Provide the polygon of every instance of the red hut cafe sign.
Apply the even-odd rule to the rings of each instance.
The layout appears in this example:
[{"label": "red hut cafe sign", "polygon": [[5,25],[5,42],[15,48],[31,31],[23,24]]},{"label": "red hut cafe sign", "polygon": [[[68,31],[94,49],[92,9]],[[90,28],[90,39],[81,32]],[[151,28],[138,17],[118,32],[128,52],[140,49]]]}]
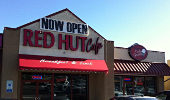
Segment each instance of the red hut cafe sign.
[{"label": "red hut cafe sign", "polygon": [[[23,46],[37,47],[42,48],[51,48],[57,44],[57,49],[60,50],[68,50],[75,51],[79,50],[81,52],[88,52],[86,53],[93,51],[95,55],[97,55],[99,51],[103,46],[103,44],[99,42],[99,38],[98,36],[95,40],[87,37],[88,35],[88,25],[84,24],[80,24],[69,22],[60,21],[52,19],[46,18],[41,18],[40,21],[40,30],[23,29]],[[19,56],[19,62],[20,70],[31,69],[52,69],[59,70],[80,71],[87,71],[108,72],[108,69],[106,64],[104,60],[93,59],[77,58],[58,57],[54,56],[40,55],[32,55],[22,54],[22,52]],[[48,31],[42,31],[44,30],[50,30]],[[36,79],[38,77],[32,77]],[[58,34],[54,34],[57,32],[58,32]],[[72,34],[77,34],[79,35],[74,35]],[[51,33],[54,31],[55,33]],[[65,33],[67,34],[62,34]]]},{"label": "red hut cafe sign", "polygon": [[129,48],[129,54],[132,59],[139,61],[146,59],[146,58],[148,54],[148,53],[145,47],[143,47],[143,46],[136,43],[130,47]]},{"label": "red hut cafe sign", "polygon": [[[96,55],[97,53],[98,55],[99,48],[100,50],[103,46],[102,43],[100,43],[98,42],[99,38],[98,36],[96,40],[91,39],[93,38],[89,38],[85,37],[88,35],[88,25],[84,24],[80,24],[68,22],[60,21],[52,19],[46,18],[41,18],[40,21],[40,29],[43,30],[48,30],[67,33],[69,34],[67,35],[61,34],[63,33],[58,34],[58,41],[52,32],[43,32],[39,30],[36,30],[34,31],[30,29],[24,29],[24,33],[23,44],[25,46],[38,47],[45,48],[49,48],[53,47],[55,42],[59,43],[58,44],[58,49],[60,50],[62,49],[74,51],[79,50],[77,49],[81,48],[81,52],[87,52],[94,51]],[[76,45],[74,48],[73,45],[73,40],[76,40]],[[49,43],[47,45],[47,37],[51,38],[50,39]],[[79,36],[73,37],[72,34],[79,34]],[[65,46],[63,49],[62,44],[65,44]],[[81,44],[81,47],[79,47],[79,44]],[[39,42],[42,42],[40,45]],[[65,37],[65,39],[62,38]],[[43,35],[40,35],[41,34]],[[84,36],[81,36],[82,35]],[[94,41],[96,42],[93,42]]]}]

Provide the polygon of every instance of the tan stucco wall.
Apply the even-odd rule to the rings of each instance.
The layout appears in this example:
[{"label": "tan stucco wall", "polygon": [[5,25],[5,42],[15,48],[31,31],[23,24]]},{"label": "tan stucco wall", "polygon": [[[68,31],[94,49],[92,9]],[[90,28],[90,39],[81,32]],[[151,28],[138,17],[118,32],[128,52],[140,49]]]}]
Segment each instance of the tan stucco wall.
[{"label": "tan stucco wall", "polygon": [[[164,82],[164,90],[170,90],[170,76],[166,76],[164,77],[164,81],[166,81],[166,82]],[[170,60],[167,61],[168,66],[170,67]],[[168,81],[166,81],[167,79]],[[168,79],[169,79],[169,80]]]},{"label": "tan stucco wall", "polygon": [[[18,53],[19,47],[18,49],[19,41],[19,30],[7,29],[4,30],[3,39],[3,55],[2,59],[3,57],[2,68],[2,72],[1,89],[1,98],[5,98],[16,99],[18,98],[19,87],[18,83],[19,85],[18,74]],[[7,93],[6,90],[6,81],[9,80],[13,80],[13,92],[11,93]]]},{"label": "tan stucco wall", "polygon": [[[40,30],[40,22],[37,22],[30,25],[26,26],[22,28],[21,27],[20,36],[20,48],[19,53],[22,54],[39,55],[53,56],[64,57],[82,58],[91,59],[104,59],[104,47],[102,47],[99,51],[97,55],[95,55],[94,51],[86,52],[81,52],[81,41],[79,44],[79,49],[76,51],[67,50],[61,49],[63,50],[58,50],[58,43],[57,45],[58,39],[58,34],[61,34],[61,32],[60,33],[55,31],[41,30],[44,32],[52,32],[54,35],[56,40],[54,46],[51,48],[43,48],[37,47],[23,46],[23,29]],[[68,11],[64,11],[64,12],[58,14],[54,16],[48,18],[56,19],[56,20],[72,22],[77,23],[83,23],[69,12]],[[93,40],[93,44],[94,42],[95,44],[97,37],[100,37],[98,42],[103,44],[102,45],[104,46],[104,39],[97,34],[96,33],[96,32],[89,28],[89,35],[87,35],[88,40],[90,38],[94,39]],[[86,37],[84,36],[86,35],[81,35],[65,33],[62,33],[63,34],[63,38],[65,38],[64,35],[72,35],[74,40],[73,41],[73,47],[76,47],[76,41],[75,37],[78,36]],[[64,49],[64,44],[63,47]],[[87,41],[86,42],[87,44]]]},{"label": "tan stucco wall", "polygon": [[114,42],[109,41],[105,41],[105,60],[107,64],[109,71],[108,73],[102,73],[94,74],[90,74],[89,79],[89,100],[108,100],[112,98],[113,98],[114,94],[114,66],[113,68],[114,60],[113,56],[114,54]]},{"label": "tan stucco wall", "polygon": [[164,82],[164,76],[157,76],[157,88],[156,86],[157,90],[157,93],[162,92],[164,89],[164,84],[163,86]]},{"label": "tan stucco wall", "polygon": [[[163,52],[152,51],[148,50],[148,55],[146,59],[144,60],[141,61],[143,62],[158,62],[165,63],[165,53]],[[126,48],[117,48],[117,47],[113,50],[115,51],[114,54],[114,59],[118,59],[129,60],[134,60],[129,56],[128,51],[128,49]]]}]

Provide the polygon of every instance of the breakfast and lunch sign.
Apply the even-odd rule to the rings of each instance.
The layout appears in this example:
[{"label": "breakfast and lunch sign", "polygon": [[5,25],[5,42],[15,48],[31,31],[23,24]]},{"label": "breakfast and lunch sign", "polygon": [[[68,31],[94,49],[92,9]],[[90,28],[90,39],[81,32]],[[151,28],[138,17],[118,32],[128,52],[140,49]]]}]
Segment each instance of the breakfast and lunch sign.
[{"label": "breakfast and lunch sign", "polygon": [[57,50],[78,51],[83,53],[84,52],[88,53],[90,52],[96,55],[98,55],[98,54],[100,50],[103,46],[103,38],[101,42],[101,37],[97,36],[93,37],[89,36],[89,28],[87,24],[78,23],[66,21],[59,20],[48,18],[41,18],[39,23],[39,29],[29,28],[26,27],[22,29],[21,34],[23,35],[21,39],[20,37],[20,42],[22,42],[22,44],[19,44],[23,46],[23,47],[38,48],[44,48],[49,49],[54,47],[55,45],[56,50]]}]

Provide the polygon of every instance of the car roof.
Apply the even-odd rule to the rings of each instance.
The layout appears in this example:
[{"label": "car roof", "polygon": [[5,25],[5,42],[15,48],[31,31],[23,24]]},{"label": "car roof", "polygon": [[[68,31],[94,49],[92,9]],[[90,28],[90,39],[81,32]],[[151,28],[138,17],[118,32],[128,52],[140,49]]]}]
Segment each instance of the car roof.
[{"label": "car roof", "polygon": [[142,97],[138,96],[136,97],[131,97],[134,98],[154,98],[156,97],[144,96],[140,96]]}]

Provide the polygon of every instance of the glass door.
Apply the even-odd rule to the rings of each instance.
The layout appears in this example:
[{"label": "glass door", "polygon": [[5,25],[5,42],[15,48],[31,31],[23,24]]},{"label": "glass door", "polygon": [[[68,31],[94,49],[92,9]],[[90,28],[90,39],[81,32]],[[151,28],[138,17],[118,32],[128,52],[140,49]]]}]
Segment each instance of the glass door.
[{"label": "glass door", "polygon": [[134,95],[134,87],[133,89],[134,85],[133,87],[133,82],[124,82],[123,87],[123,94],[126,95]]},{"label": "glass door", "polygon": [[30,82],[32,81],[28,82],[30,81],[26,82],[23,82],[22,95],[21,99],[24,100],[33,100],[37,97],[37,93],[35,92],[37,92],[36,89],[36,84],[37,86],[36,82]]},{"label": "glass door", "polygon": [[51,100],[51,83],[49,82],[38,82],[38,99],[41,100]]}]

